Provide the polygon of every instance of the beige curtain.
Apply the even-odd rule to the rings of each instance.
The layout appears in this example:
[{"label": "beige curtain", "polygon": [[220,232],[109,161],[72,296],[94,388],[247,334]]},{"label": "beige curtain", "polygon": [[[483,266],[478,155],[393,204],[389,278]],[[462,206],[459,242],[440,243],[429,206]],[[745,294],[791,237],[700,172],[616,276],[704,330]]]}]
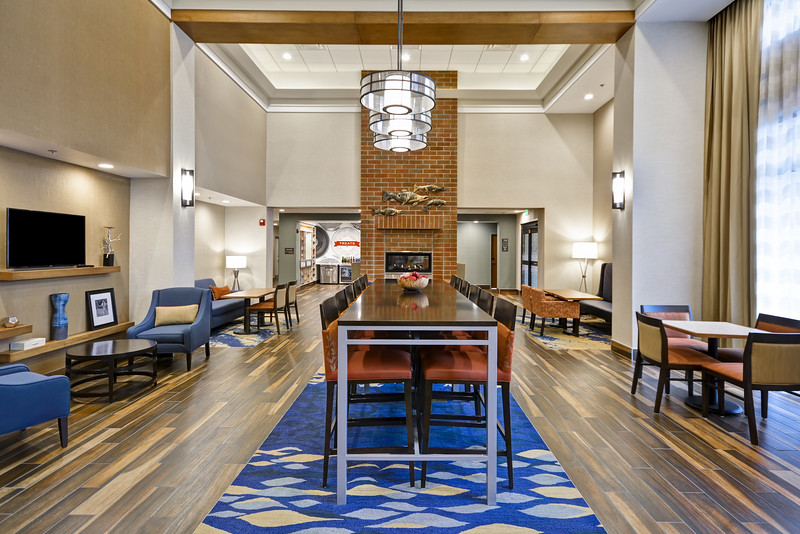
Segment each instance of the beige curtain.
[{"label": "beige curtain", "polygon": [[755,304],[755,204],[757,120],[759,100],[760,52],[760,32],[764,0],[737,0],[710,21],[706,90],[703,296],[703,319],[728,321],[748,325],[754,324]]}]

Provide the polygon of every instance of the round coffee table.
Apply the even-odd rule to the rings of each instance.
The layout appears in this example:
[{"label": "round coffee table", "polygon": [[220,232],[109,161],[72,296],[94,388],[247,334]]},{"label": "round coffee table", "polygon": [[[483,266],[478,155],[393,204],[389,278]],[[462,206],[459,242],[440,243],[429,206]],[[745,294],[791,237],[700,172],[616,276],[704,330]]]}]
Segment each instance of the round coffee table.
[{"label": "round coffee table", "polygon": [[[141,339],[122,339],[91,342],[70,347],[66,352],[66,375],[70,380],[71,396],[76,397],[97,397],[108,396],[110,402],[114,402],[114,385],[119,375],[137,375],[150,377],[153,387],[157,382],[157,368],[156,341]],[[91,392],[75,391],[73,387],[96,380],[108,380],[108,392]],[[148,366],[152,370],[143,369]]]}]

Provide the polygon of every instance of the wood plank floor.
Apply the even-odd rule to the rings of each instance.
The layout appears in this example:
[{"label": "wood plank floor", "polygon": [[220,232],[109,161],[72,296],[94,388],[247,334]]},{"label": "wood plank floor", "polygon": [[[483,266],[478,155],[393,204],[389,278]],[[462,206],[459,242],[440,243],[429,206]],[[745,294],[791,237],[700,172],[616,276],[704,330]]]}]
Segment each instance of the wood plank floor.
[{"label": "wood plank floor", "polygon": [[[318,303],[338,287],[317,285],[298,292],[302,322],[290,331],[254,348],[214,348],[207,363],[197,351],[193,371],[185,373],[185,359],[180,355],[161,369],[157,388],[137,388],[113,404],[74,402],[70,419],[70,446],[60,449],[55,422],[0,437],[0,532],[192,532],[285,412],[321,363]],[[557,351],[545,349],[519,331],[515,349],[513,393],[561,464],[609,532],[800,532],[800,404],[797,398],[781,393],[770,395],[770,419],[759,422],[761,447],[750,446],[743,416],[704,419],[681,401],[687,390],[676,382],[659,415],[652,412],[656,375],[647,368],[638,394],[630,395],[631,362],[607,350]],[[64,359],[52,358],[33,364],[34,369],[54,370]]]}]

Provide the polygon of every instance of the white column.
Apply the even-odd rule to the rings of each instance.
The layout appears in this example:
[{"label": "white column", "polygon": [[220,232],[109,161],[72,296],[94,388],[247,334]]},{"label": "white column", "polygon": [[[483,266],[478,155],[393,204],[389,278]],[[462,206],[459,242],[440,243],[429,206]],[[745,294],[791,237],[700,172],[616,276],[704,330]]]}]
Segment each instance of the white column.
[{"label": "white column", "polygon": [[171,25],[171,95],[172,119],[171,142],[171,175],[164,178],[131,180],[130,221],[131,234],[130,253],[130,291],[129,312],[132,321],[140,321],[149,307],[152,289],[181,285],[192,286],[194,279],[194,207],[181,208],[180,194],[181,168],[195,169],[194,61],[195,45],[177,26]]},{"label": "white column", "polygon": [[703,156],[707,23],[639,23],[617,42],[614,119],[614,171],[625,171],[626,185],[625,209],[613,212],[613,341],[634,348],[636,335],[635,312],[643,304],[690,304],[697,319],[701,314],[703,196]]}]

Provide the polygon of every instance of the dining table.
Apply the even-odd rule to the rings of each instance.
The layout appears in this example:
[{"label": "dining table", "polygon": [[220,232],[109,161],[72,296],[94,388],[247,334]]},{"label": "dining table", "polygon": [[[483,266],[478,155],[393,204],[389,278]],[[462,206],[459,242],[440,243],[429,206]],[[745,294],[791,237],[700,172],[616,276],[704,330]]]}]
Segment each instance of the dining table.
[{"label": "dining table", "polygon": [[[265,300],[267,296],[274,294],[276,288],[268,287],[263,288],[253,288],[232,292],[221,296],[220,299],[245,299],[245,308],[252,304],[252,300],[256,299],[260,302]],[[242,335],[243,334],[250,334],[250,325],[245,311],[243,321],[243,330],[234,330],[234,334]],[[264,326],[262,314],[258,314],[259,327]]]},{"label": "dining table", "polygon": [[[603,300],[601,296],[572,289],[560,289],[543,289],[544,293],[555,297],[561,300],[572,302],[574,301],[589,300]],[[580,316],[576,319],[573,319],[573,335],[577,337],[579,336],[580,323]],[[563,319],[564,327],[566,331],[566,320]]]},{"label": "dining table", "polygon": [[[706,339],[708,344],[708,354],[718,360],[719,339],[746,339],[750,333],[765,332],[759,329],[723,321],[665,320],[661,321],[665,327],[692,336]],[[742,407],[732,401],[725,401],[724,414],[729,415],[742,413]],[[690,395],[685,400],[686,404],[697,409],[702,409],[702,395]],[[709,401],[711,411],[717,410],[717,394],[716,389],[712,389]]]},{"label": "dining table", "polygon": [[[487,347],[488,369],[486,392],[495,392],[497,387],[497,320],[485,312],[443,280],[431,279],[427,286],[418,292],[405,292],[394,279],[378,279],[373,282],[338,319],[338,354],[347,354],[347,346],[370,344],[385,346],[453,345],[453,340],[437,336],[426,336],[424,332],[447,332],[458,331],[485,332],[485,336],[477,335],[468,340],[459,339],[458,345],[477,345]],[[347,497],[347,461],[453,461],[453,454],[429,453],[421,454],[418,442],[414,445],[414,453],[347,453],[347,417],[337,417],[337,439],[339,450],[337,456],[337,504],[345,504]],[[486,394],[486,449],[467,454],[458,454],[459,459],[466,458],[486,462],[486,505],[496,505],[497,450],[497,397],[493,394]],[[337,397],[337,414],[348,414],[347,358],[339,358]],[[357,338],[357,332],[366,330],[411,333],[408,337],[388,339],[384,336],[369,339]]]}]

